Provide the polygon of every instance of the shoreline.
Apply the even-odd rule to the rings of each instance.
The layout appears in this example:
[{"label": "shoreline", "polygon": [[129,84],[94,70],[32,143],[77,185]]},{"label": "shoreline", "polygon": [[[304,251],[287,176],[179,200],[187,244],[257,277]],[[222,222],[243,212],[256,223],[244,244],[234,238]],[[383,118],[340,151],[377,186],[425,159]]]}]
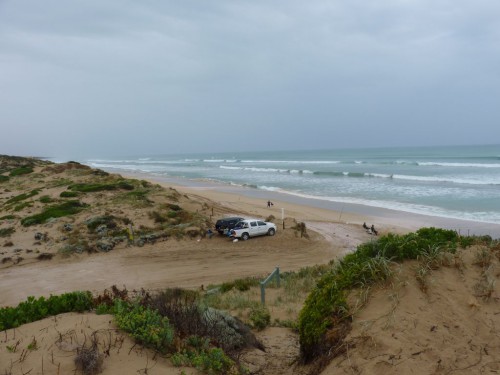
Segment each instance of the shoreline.
[{"label": "shoreline", "polygon": [[[436,227],[454,230],[463,235],[488,235],[495,239],[500,238],[500,224],[489,223],[426,215],[351,203],[329,201],[307,197],[303,197],[276,191],[268,191],[233,185],[228,185],[211,181],[190,180],[186,178],[157,176],[147,173],[120,173],[114,170],[107,170],[110,172],[133,178],[148,180],[166,186],[170,186],[187,193],[203,197],[233,209],[238,213],[238,205],[244,206],[263,218],[271,214],[281,219],[282,211],[287,216],[293,213],[294,217],[299,221],[313,221],[360,225],[364,222],[375,225],[376,229],[385,232],[395,232],[399,233],[417,230],[422,227]],[[266,203],[270,199],[274,204],[272,209],[267,208]]]}]

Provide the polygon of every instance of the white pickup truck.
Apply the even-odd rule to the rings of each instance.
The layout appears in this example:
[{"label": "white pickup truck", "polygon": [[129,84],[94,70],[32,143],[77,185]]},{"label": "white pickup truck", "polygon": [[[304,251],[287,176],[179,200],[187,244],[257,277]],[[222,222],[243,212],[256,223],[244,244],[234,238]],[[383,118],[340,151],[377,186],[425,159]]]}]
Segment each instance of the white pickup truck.
[{"label": "white pickup truck", "polygon": [[276,232],[276,225],[273,223],[260,220],[256,219],[247,219],[239,221],[236,225],[231,231],[231,238],[241,238],[242,240],[246,240],[251,237],[259,236],[264,235],[274,236]]}]

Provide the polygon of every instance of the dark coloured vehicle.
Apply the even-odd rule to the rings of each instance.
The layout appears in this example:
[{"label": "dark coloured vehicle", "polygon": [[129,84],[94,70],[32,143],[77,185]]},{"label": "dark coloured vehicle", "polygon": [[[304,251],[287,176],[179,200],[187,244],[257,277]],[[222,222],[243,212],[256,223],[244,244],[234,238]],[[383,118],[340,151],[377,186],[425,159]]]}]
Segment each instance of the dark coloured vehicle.
[{"label": "dark coloured vehicle", "polygon": [[237,223],[245,219],[241,217],[228,217],[219,220],[216,222],[215,227],[216,231],[220,234],[224,234],[225,229],[229,230],[233,229]]}]

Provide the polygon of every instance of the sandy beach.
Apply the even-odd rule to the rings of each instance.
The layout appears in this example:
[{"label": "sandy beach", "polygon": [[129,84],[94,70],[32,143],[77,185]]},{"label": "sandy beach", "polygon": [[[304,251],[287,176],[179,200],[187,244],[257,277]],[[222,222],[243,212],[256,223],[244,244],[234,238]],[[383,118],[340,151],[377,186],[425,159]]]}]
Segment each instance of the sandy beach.
[{"label": "sandy beach", "polygon": [[[289,215],[303,221],[314,221],[328,223],[337,223],[361,225],[365,222],[376,226],[384,232],[392,232],[403,233],[416,230],[425,226],[455,230],[462,235],[488,235],[494,238],[500,238],[500,225],[496,224],[425,215],[368,206],[322,200],[302,197],[274,191],[265,191],[247,187],[234,186],[206,181],[198,181],[178,178],[156,177],[150,174],[133,173],[129,177],[146,179],[167,186],[173,186],[179,189],[208,199],[230,208],[237,212],[242,208],[246,210],[250,208],[257,216],[266,217],[271,211],[275,217],[281,217],[281,209],[284,209],[285,216]],[[269,200],[273,201],[274,205],[270,210],[265,203]]]}]

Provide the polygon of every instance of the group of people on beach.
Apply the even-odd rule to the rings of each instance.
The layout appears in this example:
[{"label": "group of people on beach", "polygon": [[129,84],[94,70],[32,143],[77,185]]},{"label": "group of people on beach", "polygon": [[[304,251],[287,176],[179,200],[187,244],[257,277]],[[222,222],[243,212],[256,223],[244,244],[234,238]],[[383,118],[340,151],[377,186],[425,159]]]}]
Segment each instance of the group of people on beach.
[{"label": "group of people on beach", "polygon": [[371,234],[378,235],[378,231],[375,228],[373,224],[369,228],[366,223],[366,222],[363,223],[363,227],[367,232],[367,233]]},{"label": "group of people on beach", "polygon": [[274,205],[269,199],[267,202],[267,207],[269,208],[273,206]]}]

